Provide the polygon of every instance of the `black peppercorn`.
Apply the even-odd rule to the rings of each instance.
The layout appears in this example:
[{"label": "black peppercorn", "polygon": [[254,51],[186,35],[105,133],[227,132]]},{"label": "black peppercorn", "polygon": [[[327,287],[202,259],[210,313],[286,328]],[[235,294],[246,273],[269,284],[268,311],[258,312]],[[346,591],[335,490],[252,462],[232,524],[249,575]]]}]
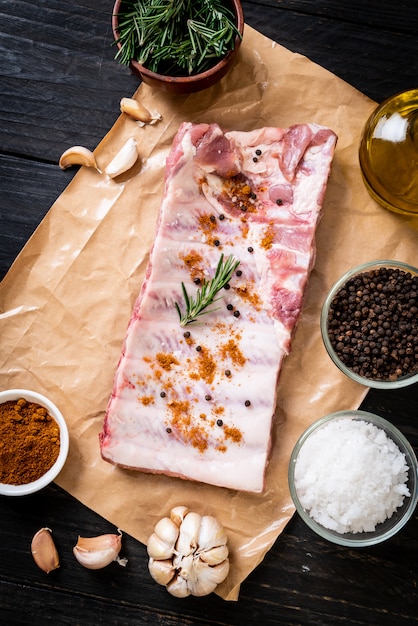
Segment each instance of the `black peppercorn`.
[{"label": "black peppercorn", "polygon": [[258,156],[260,156],[262,153],[261,149],[256,149],[255,154]]},{"label": "black peppercorn", "polygon": [[205,395],[205,400],[207,401],[211,401],[212,397],[209,395]]},{"label": "black peppercorn", "polygon": [[216,423],[218,427],[222,427],[223,425],[223,421],[220,419],[218,419]]},{"label": "black peppercorn", "polygon": [[216,217],[214,215],[210,215],[210,220],[211,222],[215,222],[216,221]]},{"label": "black peppercorn", "polygon": [[196,351],[200,352],[202,349],[203,348],[199,345],[197,346],[196,347]]},{"label": "black peppercorn", "polygon": [[230,284],[228,283],[224,285],[224,289],[227,290],[231,289],[230,288]]},{"label": "black peppercorn", "polygon": [[163,391],[160,392],[160,397],[162,398],[166,397],[166,393]]},{"label": "black peppercorn", "polygon": [[186,338],[188,338],[192,335],[191,334],[189,331],[185,331],[187,332],[184,332],[183,336]]},{"label": "black peppercorn", "polygon": [[251,402],[248,400],[245,401],[245,406],[248,407],[251,405]]},{"label": "black peppercorn", "polygon": [[219,220],[221,220],[221,221],[225,219],[225,216],[222,214],[219,215]]},{"label": "black peppercorn", "polygon": [[194,279],[194,283],[196,284],[200,284],[201,280],[201,279],[197,277]]},{"label": "black peppercorn", "polygon": [[225,369],[225,376],[229,377],[231,376],[231,372],[228,368],[226,371]]},{"label": "black peppercorn", "polygon": [[214,244],[217,248],[220,244],[220,241],[216,239],[215,241],[214,239]]},{"label": "black peppercorn", "polygon": [[418,277],[408,272],[392,268],[379,267],[354,276],[337,292],[330,305],[328,317],[328,334],[330,342],[339,359],[350,369],[357,374],[368,379],[394,381],[400,377],[412,374],[418,370],[417,360],[418,354],[418,324],[416,311],[418,288]]},{"label": "black peppercorn", "polygon": [[235,310],[233,315],[238,318],[240,316],[240,312],[237,310]]},{"label": "black peppercorn", "polygon": [[233,306],[232,304],[228,304],[226,308],[228,309],[226,310],[232,311],[234,307]]},{"label": "black peppercorn", "polygon": [[254,251],[253,246],[252,248],[251,246],[247,248],[248,252],[251,253]]},{"label": "black peppercorn", "polygon": [[166,432],[170,434],[172,431],[172,429],[168,427],[166,428]]},{"label": "black peppercorn", "polygon": [[238,270],[237,269],[236,274],[238,277],[242,276],[242,270]]},{"label": "black peppercorn", "polygon": [[283,205],[283,200],[281,199],[277,199],[276,202],[276,204],[280,206]]}]

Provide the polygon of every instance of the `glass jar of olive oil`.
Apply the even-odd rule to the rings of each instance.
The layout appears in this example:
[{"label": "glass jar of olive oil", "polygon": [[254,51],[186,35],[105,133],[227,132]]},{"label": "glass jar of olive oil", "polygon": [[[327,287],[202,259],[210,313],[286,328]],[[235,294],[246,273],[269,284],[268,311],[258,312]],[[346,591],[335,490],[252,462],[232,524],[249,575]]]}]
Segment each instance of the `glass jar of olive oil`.
[{"label": "glass jar of olive oil", "polygon": [[361,140],[359,153],[360,165],[364,182],[371,196],[380,204],[389,210],[407,215],[418,215],[418,88],[397,94],[384,101],[370,116],[364,128]]}]

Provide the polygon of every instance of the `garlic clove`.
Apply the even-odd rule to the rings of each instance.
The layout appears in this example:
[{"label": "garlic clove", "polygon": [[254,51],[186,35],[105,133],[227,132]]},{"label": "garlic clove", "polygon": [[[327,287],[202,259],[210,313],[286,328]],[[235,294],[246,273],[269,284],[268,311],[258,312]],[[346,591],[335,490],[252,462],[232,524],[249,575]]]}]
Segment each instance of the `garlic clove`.
[{"label": "garlic clove", "polygon": [[225,560],[228,556],[229,552],[227,545],[222,545],[200,552],[199,555],[200,559],[209,565],[216,565],[220,563]]},{"label": "garlic clove", "polygon": [[203,516],[201,522],[198,539],[198,544],[200,549],[203,550],[226,544],[227,540],[227,536],[223,527],[215,517],[209,516]]},{"label": "garlic clove", "polygon": [[154,529],[154,533],[155,533],[168,545],[172,546],[172,550],[173,549],[178,537],[179,533],[179,528],[170,518],[166,517],[159,520]]},{"label": "garlic clove", "polygon": [[131,136],[125,143],[119,151],[107,166],[104,171],[110,178],[114,178],[129,170],[136,162],[138,158],[138,154],[136,141]]},{"label": "garlic clove", "polygon": [[172,509],[170,513],[170,517],[173,522],[178,526],[182,523],[185,517],[189,512],[189,509],[185,506],[177,506]]},{"label": "garlic clove", "polygon": [[120,109],[122,113],[125,113],[136,120],[145,124],[153,124],[162,119],[162,116],[158,113],[152,113],[137,100],[136,99],[124,97],[120,102]]},{"label": "garlic clove", "polygon": [[35,562],[41,570],[47,573],[51,572],[59,567],[59,557],[51,533],[52,533],[51,529],[45,527],[40,529],[34,536],[31,543],[31,552]]},{"label": "garlic clove", "polygon": [[189,580],[187,583],[193,596],[202,596],[210,594],[216,589],[217,585],[224,581],[229,572],[229,561],[228,559],[215,566],[210,566],[199,559],[194,563],[195,573],[194,580]]},{"label": "garlic clove", "polygon": [[80,165],[89,167],[93,167],[98,170],[99,173],[102,173],[98,167],[94,154],[88,149],[82,146],[77,145],[68,149],[62,154],[60,158],[59,163],[60,168],[64,170],[73,165]]},{"label": "garlic clove", "polygon": [[193,554],[191,554],[181,559],[181,562],[179,563],[179,567],[178,571],[180,576],[186,580],[190,579],[193,580],[194,578],[194,561]]},{"label": "garlic clove", "polygon": [[122,534],[119,530],[119,535],[113,534],[106,534],[99,536],[87,538],[79,536],[77,543],[73,550],[74,555],[80,564],[89,569],[100,569],[107,566],[113,561],[117,561],[120,565],[125,566],[128,559],[119,559],[119,553],[121,549]]},{"label": "garlic clove", "polygon": [[152,577],[158,584],[166,586],[172,579],[175,573],[175,570],[171,559],[161,560],[156,560],[150,557],[148,567],[150,573]]},{"label": "garlic clove", "polygon": [[177,574],[172,580],[166,587],[167,591],[172,595],[178,598],[184,598],[190,595],[191,591],[188,585],[187,581]]},{"label": "garlic clove", "polygon": [[193,512],[189,512],[185,517],[180,527],[179,535],[176,546],[176,551],[184,556],[188,555],[195,550],[198,545],[198,538],[201,521],[202,518],[200,514]]},{"label": "garlic clove", "polygon": [[149,557],[160,560],[164,560],[169,558],[173,556],[174,546],[165,542],[160,536],[154,533],[149,537],[147,544],[147,550]]}]

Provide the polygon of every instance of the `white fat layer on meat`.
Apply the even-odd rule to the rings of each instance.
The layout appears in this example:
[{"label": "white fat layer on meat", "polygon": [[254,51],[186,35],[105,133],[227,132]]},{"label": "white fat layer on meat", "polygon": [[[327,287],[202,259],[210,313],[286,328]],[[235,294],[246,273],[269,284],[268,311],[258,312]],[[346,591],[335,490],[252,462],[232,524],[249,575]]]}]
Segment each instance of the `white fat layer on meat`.
[{"label": "white fat layer on meat", "polygon": [[[278,376],[284,359],[289,351],[296,320],[287,321],[288,306],[292,315],[293,296],[299,306],[315,253],[313,239],[332,156],[331,148],[307,150],[292,187],[294,201],[291,206],[279,206],[269,200],[269,186],[288,183],[278,167],[284,129],[261,129],[248,133],[227,133],[242,167],[242,173],[252,188],[257,189],[257,211],[245,219],[230,200],[227,206],[223,196],[225,180],[209,171],[210,167],[200,168],[194,159],[196,150],[192,140],[194,127],[186,124],[168,173],[159,223],[147,276],[132,315],[117,370],[101,439],[102,457],[123,467],[172,475],[234,489],[258,492],[263,490],[270,447],[270,434],[275,411]],[[229,288],[218,293],[219,298],[197,322],[181,328],[174,302],[184,311],[182,282],[193,297],[200,286],[194,283],[193,270],[208,280],[213,276],[221,253],[226,257],[232,253],[240,262],[241,276],[232,275]],[[216,216],[216,228],[212,233],[199,226],[201,217]],[[261,244],[271,223],[277,228],[270,247]],[[255,146],[262,151],[259,164],[253,161]],[[221,244],[217,248],[213,243],[214,234]],[[186,259],[195,259],[190,268],[186,264]]]}]

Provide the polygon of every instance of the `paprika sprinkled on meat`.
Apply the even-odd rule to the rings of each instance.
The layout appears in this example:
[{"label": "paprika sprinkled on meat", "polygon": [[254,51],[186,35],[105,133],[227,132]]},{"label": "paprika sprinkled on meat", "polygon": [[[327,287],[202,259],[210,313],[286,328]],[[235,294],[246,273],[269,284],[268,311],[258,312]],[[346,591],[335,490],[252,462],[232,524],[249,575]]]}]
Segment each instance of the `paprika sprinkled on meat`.
[{"label": "paprika sprinkled on meat", "polygon": [[[279,373],[291,343],[315,253],[314,234],[319,219],[336,140],[334,132],[314,124],[288,129],[266,128],[248,132],[224,132],[215,124],[183,124],[177,133],[167,162],[164,192],[158,226],[145,279],[130,321],[100,437],[102,458],[123,467],[175,476],[229,488],[257,492],[263,491],[269,452]],[[203,316],[187,319],[187,331],[179,324],[190,300],[195,301],[214,277],[222,256],[239,261],[239,270],[233,270],[205,307]],[[283,197],[283,205],[277,205],[276,198]]]}]

